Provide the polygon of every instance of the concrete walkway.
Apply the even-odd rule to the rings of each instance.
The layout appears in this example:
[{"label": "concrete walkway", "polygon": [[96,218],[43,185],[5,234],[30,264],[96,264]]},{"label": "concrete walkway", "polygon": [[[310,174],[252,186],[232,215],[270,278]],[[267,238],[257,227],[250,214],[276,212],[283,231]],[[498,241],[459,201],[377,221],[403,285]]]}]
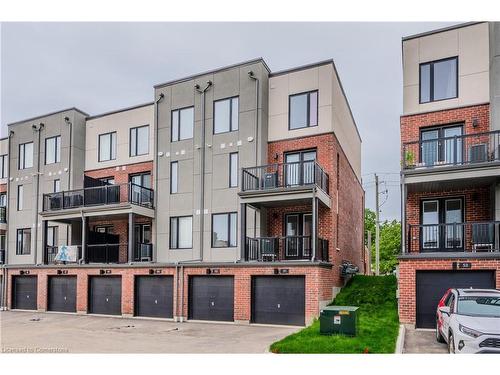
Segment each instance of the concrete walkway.
[{"label": "concrete walkway", "polygon": [[447,346],[446,344],[439,343],[436,341],[435,334],[434,330],[425,330],[410,328],[406,326],[404,349],[403,354],[420,353],[430,354],[434,353],[438,354],[448,353]]},{"label": "concrete walkway", "polygon": [[270,344],[298,330],[298,327],[283,327],[190,322],[186,323],[176,323],[168,321],[118,318],[84,315],[27,312],[15,311],[2,311],[0,315],[0,348],[2,352],[46,352],[91,353],[266,353]]}]

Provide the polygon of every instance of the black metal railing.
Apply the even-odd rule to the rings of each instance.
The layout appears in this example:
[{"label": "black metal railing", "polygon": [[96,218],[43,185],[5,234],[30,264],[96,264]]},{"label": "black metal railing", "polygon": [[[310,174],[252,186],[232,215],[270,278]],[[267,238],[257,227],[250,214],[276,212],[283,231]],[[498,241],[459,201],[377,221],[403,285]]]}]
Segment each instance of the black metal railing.
[{"label": "black metal railing", "polygon": [[471,165],[479,163],[500,162],[500,131],[483,132],[479,133],[415,141],[404,143],[402,151],[402,161],[403,169],[433,168],[440,166],[467,165]]},{"label": "black metal railing", "polygon": [[[255,238],[247,237],[245,243],[245,261],[273,261],[296,260],[312,260],[312,236],[285,236],[283,237],[261,237]],[[321,238],[317,238],[316,255],[315,260],[328,261],[328,240]]]},{"label": "black metal railing", "polygon": [[0,206],[0,223],[7,223],[7,207],[3,206]]},{"label": "black metal railing", "polygon": [[132,183],[127,184],[107,185],[54,193],[43,194],[43,211],[55,211],[74,208],[114,204],[125,203],[130,203],[146,207],[153,208],[154,200],[154,190]]},{"label": "black metal railing", "polygon": [[491,252],[500,251],[500,221],[492,221],[490,222],[473,222],[442,224],[418,225],[408,225],[407,236],[407,252]]},{"label": "black metal railing", "polygon": [[287,188],[299,186],[316,185],[328,194],[329,192],[329,176],[315,160],[310,161],[306,161],[290,163],[279,163],[247,168],[242,168],[242,191],[257,191],[274,189],[279,188]]}]

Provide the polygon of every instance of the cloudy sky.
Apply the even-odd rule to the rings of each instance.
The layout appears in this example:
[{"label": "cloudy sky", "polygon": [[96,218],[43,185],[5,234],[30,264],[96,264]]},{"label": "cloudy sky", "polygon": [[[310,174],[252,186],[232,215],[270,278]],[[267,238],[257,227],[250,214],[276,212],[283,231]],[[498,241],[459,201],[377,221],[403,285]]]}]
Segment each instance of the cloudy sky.
[{"label": "cloudy sky", "polygon": [[400,209],[399,178],[399,117],[402,111],[401,37],[445,26],[453,23],[143,23],[2,23],[0,31],[1,48],[0,63],[1,106],[0,111],[1,135],[6,136],[5,124],[49,112],[75,106],[92,115],[153,100],[153,85],[192,74],[262,56],[272,71],[280,70],[330,58],[334,59],[363,140],[363,177],[367,206],[373,208],[374,204],[373,172],[379,173],[383,191],[387,189],[388,193],[381,196],[383,219],[399,218]]}]

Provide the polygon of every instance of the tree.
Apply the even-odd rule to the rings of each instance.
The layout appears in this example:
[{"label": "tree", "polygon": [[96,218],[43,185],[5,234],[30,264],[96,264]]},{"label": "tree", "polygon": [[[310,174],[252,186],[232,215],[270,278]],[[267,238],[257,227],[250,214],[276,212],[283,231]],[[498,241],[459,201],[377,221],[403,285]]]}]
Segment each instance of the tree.
[{"label": "tree", "polygon": [[[401,246],[401,223],[396,220],[391,221],[386,221],[380,224],[380,272],[383,274],[392,272],[397,264],[397,257],[400,252]],[[366,240],[368,232],[371,232],[371,237],[372,241],[371,246],[372,266],[375,266],[375,233],[376,217],[375,212],[365,207],[365,240]]]}]

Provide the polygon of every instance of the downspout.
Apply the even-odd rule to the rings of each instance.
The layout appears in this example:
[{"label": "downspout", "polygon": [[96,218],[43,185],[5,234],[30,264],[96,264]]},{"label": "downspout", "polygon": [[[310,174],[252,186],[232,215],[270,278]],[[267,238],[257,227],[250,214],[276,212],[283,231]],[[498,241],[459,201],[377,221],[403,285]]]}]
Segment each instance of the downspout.
[{"label": "downspout", "polygon": [[249,78],[255,81],[256,83],[256,121],[255,136],[255,140],[256,160],[255,158],[256,165],[259,165],[258,155],[259,153],[259,147],[258,149],[259,140],[258,136],[259,132],[259,82],[260,84],[259,79],[255,76],[253,71],[249,71],[248,74]]},{"label": "downspout", "polygon": [[38,220],[39,198],[39,190],[40,168],[40,156],[41,136],[41,132],[44,127],[44,123],[39,123],[38,129],[36,125],[31,125],[34,131],[38,132],[38,143],[37,160],[36,185],[35,214],[34,239],[35,243],[34,250],[34,265],[39,264],[37,263],[38,251],[38,245],[37,247],[38,239]]},{"label": "downspout", "polygon": [[194,259],[190,261],[203,261],[204,237],[204,204],[205,182],[205,148],[206,144],[205,113],[205,96],[206,92],[212,85],[212,81],[208,81],[206,87],[201,90],[199,85],[195,85],[195,90],[202,95],[202,106],[201,110],[202,122],[202,131],[200,153],[201,153],[200,158],[200,185],[201,189],[200,200],[200,232],[199,236],[200,246],[200,252],[199,259]]},{"label": "downspout", "polygon": [[[72,123],[69,118],[70,117],[65,116],[64,119],[65,123],[69,126],[69,141],[68,162],[68,190],[72,190],[72,135]],[[69,245],[70,241],[69,240],[69,225],[66,225],[66,245]],[[71,243],[72,245],[72,240]]]},{"label": "downspout", "polygon": [[161,92],[155,102],[155,146],[154,155],[155,161],[154,186],[155,184],[154,196],[155,210],[154,208],[155,229],[154,238],[155,238],[154,242],[152,258],[153,262],[157,262],[157,260],[158,232],[156,227],[157,223],[157,218],[158,186],[158,144],[159,146],[158,134],[159,120],[158,122],[159,115],[158,104],[163,100],[165,95]]}]

